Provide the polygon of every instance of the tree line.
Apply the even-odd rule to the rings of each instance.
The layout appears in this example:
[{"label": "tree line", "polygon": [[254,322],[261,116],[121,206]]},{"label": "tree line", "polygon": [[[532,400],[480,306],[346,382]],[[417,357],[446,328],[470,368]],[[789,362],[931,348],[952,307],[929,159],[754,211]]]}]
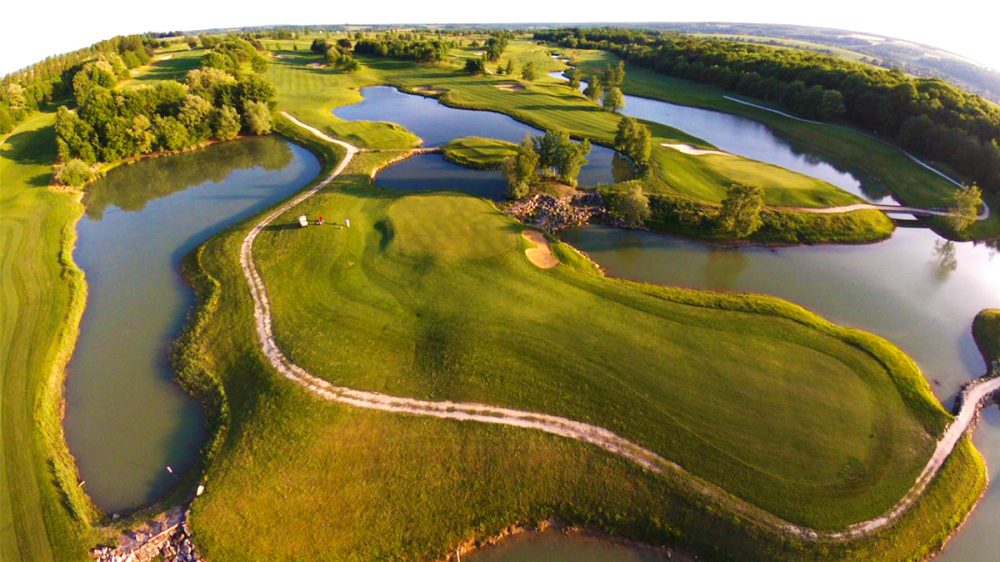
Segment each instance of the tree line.
[{"label": "tree line", "polygon": [[153,52],[153,45],[159,43],[155,38],[145,35],[128,35],[115,37],[69,53],[53,56],[23,69],[6,75],[0,82],[0,135],[9,132],[29,114],[43,105],[71,93],[72,79],[85,63],[100,55],[116,54],[128,70],[147,64]]},{"label": "tree line", "polygon": [[947,164],[971,181],[977,182],[993,194],[1000,194],[1000,108],[978,96],[967,93],[940,80],[910,77],[898,70],[887,70],[812,52],[714,39],[690,37],[650,31],[604,28],[600,29],[561,29],[535,32],[535,38],[556,43],[568,48],[602,49],[612,52],[634,64],[665,74],[709,84],[775,103],[805,117],[827,121],[843,121],[896,143],[920,156]]},{"label": "tree line", "polygon": [[422,39],[416,38],[410,39],[405,35],[387,33],[368,38],[359,39],[354,46],[354,53],[422,62],[439,62],[445,59],[449,49],[454,45],[451,41],[443,39]]},{"label": "tree line", "polygon": [[229,140],[240,134],[268,134],[272,128],[270,112],[276,92],[274,86],[257,74],[259,54],[252,44],[241,38],[229,38],[219,43],[203,58],[201,67],[188,72],[183,82],[167,81],[154,86],[130,89],[116,89],[115,85],[122,76],[115,72],[121,62],[115,60],[117,55],[104,55],[84,65],[71,82],[77,103],[76,112],[62,105],[57,112],[55,127],[60,165],[56,179],[70,185],[79,185],[90,179],[91,165],[161,151],[175,151],[190,147],[210,139]]}]

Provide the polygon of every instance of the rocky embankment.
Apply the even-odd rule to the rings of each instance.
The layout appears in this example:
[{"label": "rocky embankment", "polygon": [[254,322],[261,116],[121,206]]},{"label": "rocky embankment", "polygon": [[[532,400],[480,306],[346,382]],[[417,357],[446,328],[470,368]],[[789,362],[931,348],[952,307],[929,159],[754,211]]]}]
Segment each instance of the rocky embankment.
[{"label": "rocky embankment", "polygon": [[116,547],[104,546],[93,549],[90,554],[99,562],[144,562],[162,559],[166,562],[200,562],[204,560],[197,553],[191,538],[191,532],[187,524],[189,513],[180,507],[176,507],[136,528],[124,532],[118,539]]},{"label": "rocky embankment", "polygon": [[524,223],[553,233],[587,224],[594,220],[607,220],[600,195],[593,192],[577,193],[570,196],[557,197],[541,194],[536,194],[529,197],[502,205],[503,211]]}]

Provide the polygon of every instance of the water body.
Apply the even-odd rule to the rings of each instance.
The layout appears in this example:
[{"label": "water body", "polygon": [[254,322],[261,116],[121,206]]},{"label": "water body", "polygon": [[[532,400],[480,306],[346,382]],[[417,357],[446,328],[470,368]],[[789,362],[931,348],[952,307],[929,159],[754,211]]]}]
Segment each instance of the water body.
[{"label": "water body", "polygon": [[[888,194],[869,185],[865,185],[853,175],[823,160],[821,156],[799,149],[760,122],[730,114],[629,95],[625,95],[625,108],[620,112],[626,115],[666,125],[707,141],[724,151],[775,165],[826,181],[860,197],[877,204],[896,204],[895,200]],[[553,78],[565,79],[561,70],[547,74]],[[586,87],[586,82],[582,82],[581,90]]]},{"label": "water body", "polygon": [[462,557],[473,562],[529,562],[533,561],[546,562],[663,562],[670,560],[677,562],[688,562],[692,559],[675,551],[668,553],[663,550],[626,545],[589,536],[576,534],[569,535],[556,531],[547,531],[540,533],[526,532],[505,539],[496,545],[489,546]]},{"label": "water body", "polygon": [[[1000,307],[1000,253],[985,244],[948,242],[926,229],[900,228],[891,239],[875,245],[732,249],[661,234],[590,226],[564,233],[563,239],[590,255],[613,276],[675,286],[728,291],[745,291],[771,294],[796,302],[837,322],[875,332],[891,340],[917,361],[939,399],[950,408],[961,384],[986,373],[986,367],[971,336],[971,321],[980,309]],[[1000,548],[1000,500],[1000,410],[989,408],[974,436],[990,467],[991,489],[968,523],[939,559],[948,561],[991,562]]]},{"label": "water body", "polygon": [[87,276],[88,300],[77,345],[68,369],[65,432],[90,497],[107,513],[126,511],[156,500],[176,481],[164,468],[169,465],[179,474],[192,466],[206,437],[201,407],[178,387],[168,361],[170,349],[194,300],[192,290],[179,273],[178,264],[184,255],[219,231],[291,196],[320,172],[319,161],[305,149],[275,137],[260,137],[219,144],[188,154],[148,160],[116,169],[88,189],[84,200],[86,214],[77,226],[79,236],[74,257]]},{"label": "water body", "polygon": [[[390,86],[374,86],[361,89],[363,100],[355,104],[334,108],[334,116],[347,120],[384,121],[400,124],[419,136],[423,141],[423,146],[442,146],[455,139],[474,136],[519,142],[527,135],[541,135],[543,132],[501,113],[479,110],[457,109],[439,103],[436,99],[402,92]],[[462,167],[445,162],[440,156],[426,155],[411,158],[379,173],[376,183],[383,186],[406,190],[456,189],[495,199],[504,199],[506,186],[500,173],[461,174]],[[580,186],[590,186],[629,179],[632,169],[614,150],[594,144],[578,179]],[[477,185],[462,187],[459,177],[463,176]]]}]

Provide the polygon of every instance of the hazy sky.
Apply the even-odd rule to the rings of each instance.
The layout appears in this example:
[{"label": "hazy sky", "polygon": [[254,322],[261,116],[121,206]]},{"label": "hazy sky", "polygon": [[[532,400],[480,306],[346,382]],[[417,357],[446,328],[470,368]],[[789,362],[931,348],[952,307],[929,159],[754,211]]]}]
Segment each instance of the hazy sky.
[{"label": "hazy sky", "polygon": [[401,1],[395,0],[327,1],[301,0],[289,2],[249,0],[229,3],[210,0],[172,0],[166,3],[129,0],[54,0],[6,2],[1,12],[4,22],[0,29],[0,75],[58,53],[69,51],[115,35],[151,31],[184,30],[252,25],[369,23],[618,22],[715,21],[799,24],[847,29],[897,37],[947,49],[1000,70],[1000,42],[993,13],[988,13],[986,0],[953,0],[931,4],[911,1],[839,0],[835,2],[758,0],[715,0],[708,2],[672,2],[668,0],[618,1],[508,0],[485,2],[478,0]]}]

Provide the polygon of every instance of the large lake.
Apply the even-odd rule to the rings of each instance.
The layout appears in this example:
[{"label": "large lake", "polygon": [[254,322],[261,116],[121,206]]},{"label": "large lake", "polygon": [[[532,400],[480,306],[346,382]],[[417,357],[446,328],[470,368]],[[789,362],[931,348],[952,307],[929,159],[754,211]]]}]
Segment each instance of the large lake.
[{"label": "large lake", "polygon": [[116,169],[87,189],[84,199],[86,214],[77,226],[79,236],[74,257],[85,273],[89,293],[78,342],[69,367],[66,392],[67,408],[65,426],[69,446],[76,459],[87,490],[98,506],[108,513],[130,510],[158,499],[176,480],[165,468],[170,465],[178,475],[192,466],[206,437],[200,405],[178,387],[169,363],[170,349],[193,303],[193,291],[179,273],[180,258],[214,234],[291,196],[320,172],[319,161],[305,149],[276,137],[258,137],[214,145],[194,153],[147,160]]}]

